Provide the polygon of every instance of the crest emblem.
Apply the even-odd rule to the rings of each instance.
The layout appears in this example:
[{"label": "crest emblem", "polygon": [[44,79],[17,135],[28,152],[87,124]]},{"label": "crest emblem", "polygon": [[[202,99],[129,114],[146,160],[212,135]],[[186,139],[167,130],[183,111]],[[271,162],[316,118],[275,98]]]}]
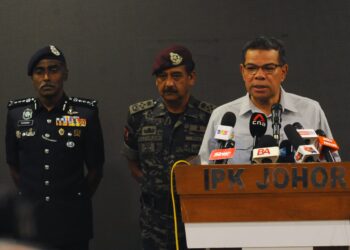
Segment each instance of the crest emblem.
[{"label": "crest emblem", "polygon": [[75,144],[73,141],[68,141],[66,144],[67,147],[72,148],[76,145]]},{"label": "crest emblem", "polygon": [[59,50],[53,45],[50,45],[50,49],[53,54],[57,56],[60,56],[61,54]]},{"label": "crest emblem", "polygon": [[63,136],[65,132],[66,131],[62,128],[61,127],[58,131],[59,135]]},{"label": "crest emblem", "polygon": [[24,110],[22,116],[24,120],[28,120],[32,118],[33,111],[31,111],[33,110],[28,108]]},{"label": "crest emblem", "polygon": [[168,54],[170,55],[170,59],[173,65],[179,65],[182,61],[183,59],[179,54],[171,52]]},{"label": "crest emblem", "polygon": [[72,115],[77,114],[80,112],[74,111],[72,106],[70,106],[68,112],[67,110],[67,114]]},{"label": "crest emblem", "polygon": [[16,133],[16,138],[20,139],[21,137],[21,132],[17,130]]}]

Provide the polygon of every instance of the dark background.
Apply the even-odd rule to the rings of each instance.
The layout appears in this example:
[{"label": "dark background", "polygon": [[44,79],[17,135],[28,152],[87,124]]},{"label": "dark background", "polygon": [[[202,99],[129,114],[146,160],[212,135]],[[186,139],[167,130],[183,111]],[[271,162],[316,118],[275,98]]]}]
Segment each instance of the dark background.
[{"label": "dark background", "polygon": [[[325,111],[334,136],[341,147],[342,160],[349,160],[350,143],[348,139],[349,109],[350,102],[348,98],[349,83],[350,33],[350,2],[346,0],[238,0],[183,0],[179,1],[147,0],[1,0],[0,5],[0,70],[1,118],[0,137],[4,141],[6,113],[6,104],[9,99],[35,95],[30,79],[26,75],[26,66],[31,55],[38,49],[48,44],[56,44],[65,54],[70,72],[65,88],[69,95],[99,99],[100,116],[104,132],[106,153],[105,176],[94,199],[95,211],[95,237],[91,245],[91,250],[139,249],[138,208],[138,186],[130,176],[125,161],[120,154],[123,130],[128,106],[136,102],[157,97],[155,81],[150,72],[155,54],[161,49],[175,43],[183,44],[192,50],[197,66],[198,80],[194,90],[195,97],[217,104],[222,104],[246,94],[239,71],[240,51],[246,41],[263,34],[283,39],[286,45],[289,74],[284,85],[285,90],[318,100]],[[13,187],[5,161],[4,144],[1,144],[0,185]]]}]

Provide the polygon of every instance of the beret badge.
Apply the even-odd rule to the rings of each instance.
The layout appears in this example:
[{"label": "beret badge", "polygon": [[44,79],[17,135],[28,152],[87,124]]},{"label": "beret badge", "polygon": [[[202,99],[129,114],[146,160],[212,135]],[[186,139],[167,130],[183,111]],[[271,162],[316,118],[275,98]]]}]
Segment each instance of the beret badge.
[{"label": "beret badge", "polygon": [[173,65],[179,65],[182,61],[183,59],[180,55],[176,53],[171,52],[169,53],[170,59]]},{"label": "beret badge", "polygon": [[59,56],[61,54],[59,50],[53,45],[50,45],[50,49],[51,51],[54,55]]}]

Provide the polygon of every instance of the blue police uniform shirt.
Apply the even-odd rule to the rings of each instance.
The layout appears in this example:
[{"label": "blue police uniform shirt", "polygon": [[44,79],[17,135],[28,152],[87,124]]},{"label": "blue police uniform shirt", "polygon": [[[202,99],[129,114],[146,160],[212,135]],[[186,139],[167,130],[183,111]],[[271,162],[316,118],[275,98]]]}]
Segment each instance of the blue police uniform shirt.
[{"label": "blue police uniform shirt", "polygon": [[90,196],[84,174],[84,164],[88,169],[93,168],[102,175],[102,168],[104,161],[104,152],[102,132],[98,116],[98,111],[95,101],[79,98],[75,98],[64,96],[58,105],[50,111],[46,110],[40,103],[38,99],[28,98],[9,102],[8,108],[6,134],[6,151],[7,163],[11,166],[18,167],[20,176],[19,185],[19,193],[23,196],[36,202],[35,212],[38,218],[37,225],[40,239],[50,239],[59,242],[74,239],[88,239],[92,237],[92,212]]}]

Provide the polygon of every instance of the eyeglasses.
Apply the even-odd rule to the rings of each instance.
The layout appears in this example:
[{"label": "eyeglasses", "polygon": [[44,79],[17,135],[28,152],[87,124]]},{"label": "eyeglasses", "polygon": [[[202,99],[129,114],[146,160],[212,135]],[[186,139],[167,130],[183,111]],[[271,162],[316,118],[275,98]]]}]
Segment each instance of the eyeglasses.
[{"label": "eyeglasses", "polygon": [[252,75],[256,74],[259,70],[261,68],[264,73],[267,74],[273,74],[277,67],[280,67],[284,65],[269,63],[271,64],[267,64],[260,66],[253,64],[247,64],[243,65],[243,66],[248,73]]}]

